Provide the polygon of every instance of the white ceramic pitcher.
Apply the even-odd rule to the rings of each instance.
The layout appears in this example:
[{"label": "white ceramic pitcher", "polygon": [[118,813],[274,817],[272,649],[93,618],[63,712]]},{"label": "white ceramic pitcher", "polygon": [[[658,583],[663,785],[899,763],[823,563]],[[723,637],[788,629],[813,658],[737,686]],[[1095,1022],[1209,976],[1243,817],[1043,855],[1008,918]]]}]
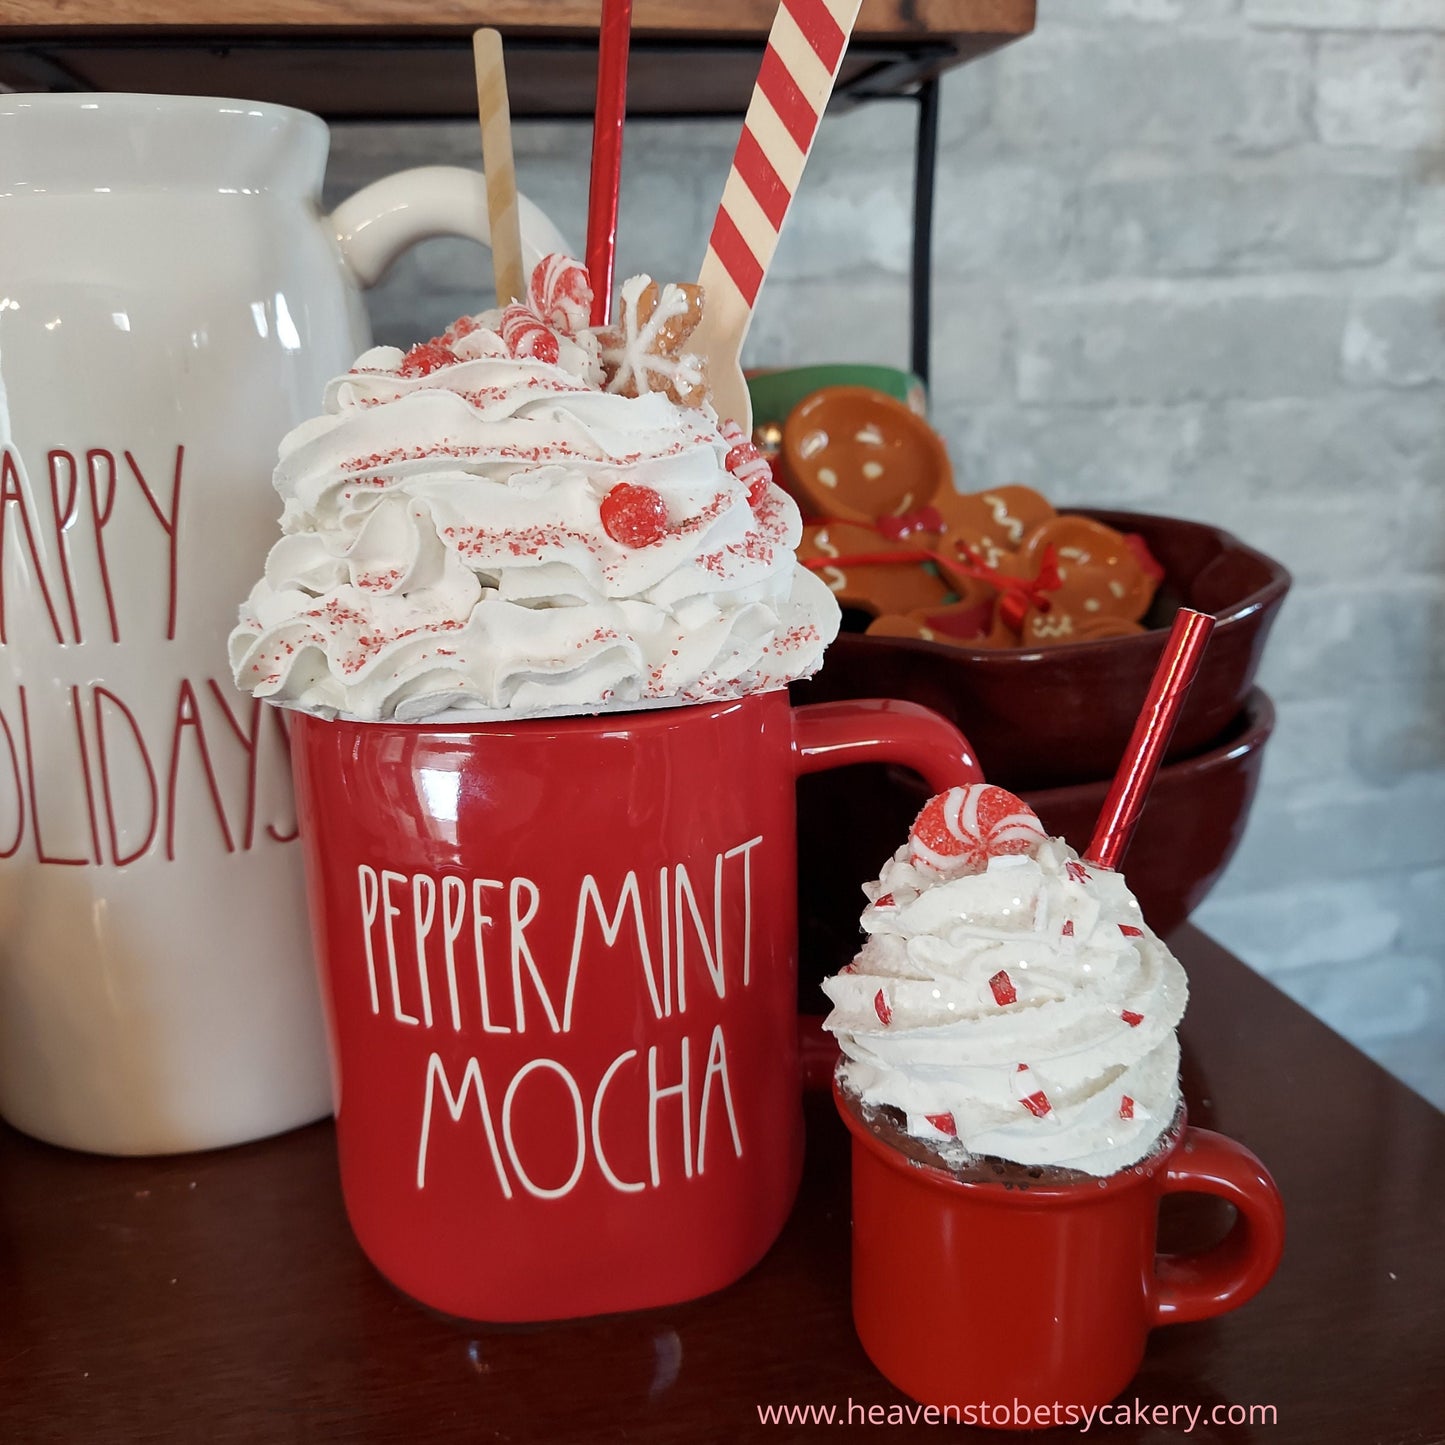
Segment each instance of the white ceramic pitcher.
[{"label": "white ceramic pitcher", "polygon": [[[326,218],[318,203],[329,133],[316,116],[280,107],[220,99],[108,95],[0,95],[0,869],[0,1114],[17,1127],[52,1142],[107,1153],[175,1152],[238,1143],[324,1116],[331,1103],[281,714],[239,694],[229,682],[225,638],[275,536],[279,503],[269,483],[279,437],[318,409],[325,380],[346,368],[369,340],[360,294],[407,244],[443,232],[488,239],[482,175],[441,166],[405,172],[371,185]],[[523,235],[546,252],[563,244],[534,206],[522,204]]]}]

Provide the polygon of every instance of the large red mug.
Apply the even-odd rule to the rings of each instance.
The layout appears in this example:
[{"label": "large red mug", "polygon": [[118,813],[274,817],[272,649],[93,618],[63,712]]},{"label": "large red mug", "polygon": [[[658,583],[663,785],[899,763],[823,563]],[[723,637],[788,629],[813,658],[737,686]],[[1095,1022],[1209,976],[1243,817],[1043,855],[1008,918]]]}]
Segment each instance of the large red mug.
[{"label": "large red mug", "polygon": [[935,791],[980,778],[966,740],[940,716],[908,703],[869,700],[791,708],[784,692],[734,702],[603,716],[469,726],[363,724],[296,716],[292,746],[313,924],[328,1016],[343,1196],[357,1240],[384,1276],[436,1309],[488,1321],[542,1320],[633,1309],[691,1298],[731,1283],[760,1259],[783,1227],[801,1175],[803,1141],[796,1003],[796,776],[846,763],[895,762],[917,769]]},{"label": "large red mug", "polygon": [[[921,1166],[877,1138],[833,1085],[836,1104],[852,1135],[852,1295],[855,1326],[867,1355],[892,1383],[922,1404],[958,1408],[958,1422],[1011,1428],[1080,1423],[1084,1410],[1113,1400],[1137,1373],[1152,1326],[1211,1318],[1242,1305],[1270,1280],[1283,1252],[1284,1216],[1279,1191],[1259,1160],[1242,1145],[1212,1131],[1188,1127],[1182,1108],[1162,1145],[1143,1162],[1105,1177],[1020,1183],[990,1178],[960,1178],[944,1169]],[[1197,1254],[1155,1256],[1160,1199],[1171,1192],[1221,1196],[1237,1208],[1235,1223],[1221,1243]]]}]

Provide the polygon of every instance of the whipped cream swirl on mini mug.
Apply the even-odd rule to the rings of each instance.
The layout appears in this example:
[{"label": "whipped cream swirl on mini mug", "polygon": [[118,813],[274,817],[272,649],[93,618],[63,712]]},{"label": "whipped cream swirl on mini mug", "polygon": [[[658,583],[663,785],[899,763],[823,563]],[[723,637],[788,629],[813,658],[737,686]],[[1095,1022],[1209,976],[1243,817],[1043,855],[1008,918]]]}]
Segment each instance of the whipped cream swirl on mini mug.
[{"label": "whipped cream swirl on mini mug", "polygon": [[906,1115],[908,1133],[933,1144],[949,1163],[989,1155],[1027,1165],[1067,1167],[1103,1177],[1141,1160],[1173,1121],[1179,1103],[1177,1026],[1185,1009],[1188,984],[1182,967],[1144,922],[1122,875],[1086,864],[1060,839],[1050,839],[1029,807],[1001,788],[976,785],[936,796],[922,810],[907,842],[864,890],[870,901],[861,918],[868,938],[854,962],[822,985],[834,1006],[825,1024],[843,1048],[839,1082],[866,1104],[891,1106]]},{"label": "whipped cream swirl on mini mug", "polygon": [[237,685],[263,698],[329,717],[457,722],[722,700],[782,687],[815,671],[840,622],[837,603],[823,583],[795,562],[802,527],[797,509],[737,427],[721,425],[705,399],[701,362],[684,348],[702,307],[697,289],[634,279],[622,287],[618,327],[589,329],[590,288],[581,265],[553,255],[537,266],[526,302],[458,320],[443,335],[407,351],[377,346],[327,387],[323,413],[283,438],[274,483],[284,502],[282,532],[229,640]]}]

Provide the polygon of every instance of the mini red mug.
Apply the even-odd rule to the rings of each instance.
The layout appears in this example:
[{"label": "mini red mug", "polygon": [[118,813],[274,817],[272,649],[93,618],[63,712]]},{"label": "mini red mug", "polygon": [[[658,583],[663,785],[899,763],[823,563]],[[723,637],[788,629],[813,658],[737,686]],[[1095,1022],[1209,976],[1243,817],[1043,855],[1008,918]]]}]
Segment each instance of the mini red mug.
[{"label": "mini red mug", "polygon": [[944,718],[909,703],[865,700],[791,708],[784,692],[732,702],[623,714],[472,726],[406,726],[295,718],[292,746],[314,934],[328,1016],[343,1197],[358,1242],[380,1271],[408,1294],[445,1312],[499,1323],[574,1317],[687,1300],[733,1282],[762,1257],[782,1228],[801,1178],[803,1135],[796,1001],[796,776],[844,764],[887,761],[915,768],[936,791],[981,777],[966,741]]},{"label": "mini red mug", "polygon": [[[1140,1164],[1104,1178],[1020,1186],[998,1180],[966,1180],[913,1162],[875,1136],[843,1101],[834,1083],[835,1102],[852,1135],[852,1293],[855,1327],[868,1357],[895,1386],[923,1404],[958,1407],[963,1421],[1012,1428],[1077,1421],[1058,1409],[1080,1411],[1113,1400],[1137,1373],[1152,1326],[1211,1318],[1240,1306],[1270,1281],[1284,1248],[1284,1212],[1278,1189],[1260,1161],[1245,1147],[1217,1133],[1188,1126],[1182,1108],[1163,1147]],[[1228,1200],[1238,1213],[1222,1242],[1197,1254],[1156,1256],[1157,1215],[1162,1197],[1171,1193],[1205,1193]]]}]

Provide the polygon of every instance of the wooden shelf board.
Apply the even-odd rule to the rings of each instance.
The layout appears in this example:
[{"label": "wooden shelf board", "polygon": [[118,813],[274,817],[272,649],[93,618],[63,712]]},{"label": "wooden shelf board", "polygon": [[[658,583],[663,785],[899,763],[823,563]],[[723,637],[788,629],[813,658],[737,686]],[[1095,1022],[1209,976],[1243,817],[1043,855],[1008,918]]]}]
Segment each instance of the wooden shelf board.
[{"label": "wooden shelf board", "polygon": [[[224,95],[296,105],[331,118],[468,116],[475,106],[469,36],[476,25],[497,24],[508,37],[509,81],[518,117],[590,116],[593,102],[596,5],[577,0],[493,0],[479,5],[447,0],[245,0],[225,8],[196,0],[0,0],[0,84],[19,90],[115,90]],[[749,97],[775,0],[637,0],[628,111],[635,116],[739,114]],[[842,100],[903,93],[922,80],[1030,32],[1035,0],[867,0],[838,85]]]}]

